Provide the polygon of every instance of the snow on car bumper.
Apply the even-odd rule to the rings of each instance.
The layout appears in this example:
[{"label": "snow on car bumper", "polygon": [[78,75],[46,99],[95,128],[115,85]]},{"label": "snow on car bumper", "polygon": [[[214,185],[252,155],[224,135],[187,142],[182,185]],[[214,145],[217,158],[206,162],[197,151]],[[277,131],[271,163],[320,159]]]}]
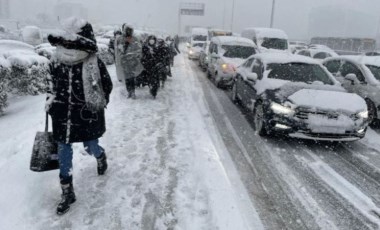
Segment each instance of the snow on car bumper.
[{"label": "snow on car bumper", "polygon": [[353,141],[361,139],[365,136],[366,128],[367,126],[365,122],[348,127],[349,126],[338,126],[340,125],[332,126],[321,126],[317,128],[311,128],[306,120],[299,119],[295,117],[290,117],[274,114],[273,114],[271,119],[269,123],[270,129],[276,132],[280,133],[294,137],[304,139],[322,140],[331,141]]},{"label": "snow on car bumper", "polygon": [[218,74],[216,81],[220,83],[219,84],[223,86],[231,86],[233,83],[233,79],[234,73],[222,73],[224,72]]}]

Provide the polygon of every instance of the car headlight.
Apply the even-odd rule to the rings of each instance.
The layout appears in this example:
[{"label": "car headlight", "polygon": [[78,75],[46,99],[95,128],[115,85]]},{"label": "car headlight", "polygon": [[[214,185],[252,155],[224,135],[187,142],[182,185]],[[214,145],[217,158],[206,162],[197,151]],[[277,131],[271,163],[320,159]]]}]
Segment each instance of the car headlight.
[{"label": "car headlight", "polygon": [[368,115],[369,116],[367,109],[366,111],[359,112],[357,115],[358,118],[367,119],[368,119]]},{"label": "car headlight", "polygon": [[231,64],[230,64],[225,63],[221,65],[221,67],[224,73],[225,72],[235,72],[236,70],[235,66]]},{"label": "car headlight", "polygon": [[195,51],[191,50],[190,49],[189,54],[193,54],[194,52]]},{"label": "car headlight", "polygon": [[281,114],[290,115],[294,113],[294,110],[290,108],[277,103],[272,102],[270,107],[274,113],[279,114]]}]

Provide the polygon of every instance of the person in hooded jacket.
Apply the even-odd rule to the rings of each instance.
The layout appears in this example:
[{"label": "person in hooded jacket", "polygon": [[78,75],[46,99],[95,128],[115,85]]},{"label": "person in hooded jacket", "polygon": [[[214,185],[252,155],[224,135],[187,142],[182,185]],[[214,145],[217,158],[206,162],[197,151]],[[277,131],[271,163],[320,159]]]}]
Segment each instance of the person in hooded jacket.
[{"label": "person in hooded jacket", "polygon": [[116,37],[122,34],[120,29],[118,29],[114,31],[114,37],[111,38],[109,42],[109,51],[113,56],[115,60],[115,48],[114,44],[115,44]]},{"label": "person in hooded jacket", "polygon": [[136,85],[136,77],[140,75],[144,68],[141,63],[142,52],[142,48],[140,43],[138,39],[133,36],[134,29],[130,26],[124,24],[122,30],[122,35],[117,36],[115,43],[115,58],[116,70],[118,79],[124,81],[128,92],[128,98],[136,99],[135,91]]},{"label": "person in hooded jacket", "polygon": [[149,84],[150,88],[150,92],[154,99],[155,98],[156,98],[158,90],[160,85],[159,80],[159,75],[157,72],[157,66],[159,63],[159,58],[157,54],[157,39],[154,35],[150,35],[144,45],[142,49],[142,57],[141,62],[143,65],[145,69],[145,73],[148,79]]},{"label": "person in hooded jacket", "polygon": [[165,82],[167,78],[167,76],[170,76],[171,78],[170,61],[171,58],[170,49],[163,39],[158,39],[157,44],[157,50],[156,54],[158,59],[158,63],[161,64],[161,67],[157,72],[161,81],[161,86],[164,87]]},{"label": "person in hooded jacket", "polygon": [[64,35],[49,35],[48,40],[57,50],[50,66],[50,75],[47,82],[49,86],[45,108],[52,118],[53,130],[53,135],[58,144],[58,153],[60,174],[59,174],[62,193],[62,198],[58,206],[56,211],[58,215],[62,215],[70,209],[70,205],[76,201],[73,184],[73,163],[72,165],[73,154],[72,143],[79,142],[83,142],[86,151],[97,159],[97,171],[98,175],[103,175],[108,167],[105,150],[99,145],[98,140],[106,131],[105,120],[105,107],[107,106],[113,86],[105,65],[96,55],[97,47],[95,38],[91,24],[82,19],[71,18],[66,22],[65,26],[68,33]]}]

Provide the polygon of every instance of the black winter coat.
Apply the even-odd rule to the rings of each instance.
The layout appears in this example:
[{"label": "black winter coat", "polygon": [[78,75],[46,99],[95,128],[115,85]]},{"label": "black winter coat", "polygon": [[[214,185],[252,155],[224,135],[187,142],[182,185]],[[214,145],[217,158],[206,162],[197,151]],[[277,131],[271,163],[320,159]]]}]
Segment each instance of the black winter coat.
[{"label": "black winter coat", "polygon": [[[49,110],[49,113],[52,118],[54,139],[59,142],[66,143],[82,142],[96,139],[101,137],[106,132],[104,108],[97,112],[92,112],[86,107],[82,76],[82,70],[83,62],[72,66],[60,63],[58,64],[51,64],[50,68],[51,74],[51,84],[52,88],[49,93],[56,96]],[[100,71],[102,87],[108,105],[109,97],[113,87],[112,82],[105,65],[99,58],[98,63]]]},{"label": "black winter coat", "polygon": [[[145,44],[142,49],[142,57],[141,62],[147,72],[152,72],[157,64],[159,63],[159,59],[157,55],[157,47],[155,46],[151,47],[149,44]],[[153,52],[150,51],[152,50]]]}]

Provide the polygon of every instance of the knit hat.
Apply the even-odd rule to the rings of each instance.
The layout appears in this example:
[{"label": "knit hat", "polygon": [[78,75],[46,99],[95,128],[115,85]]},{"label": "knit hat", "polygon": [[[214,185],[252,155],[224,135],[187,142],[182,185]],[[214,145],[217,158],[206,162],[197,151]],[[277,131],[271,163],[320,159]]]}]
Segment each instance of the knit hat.
[{"label": "knit hat", "polygon": [[90,23],[82,19],[74,18],[69,18],[63,23],[64,33],[52,34],[48,35],[48,40],[52,46],[62,46],[67,49],[74,49],[88,52],[89,53],[97,53],[97,46],[95,37],[92,26]]},{"label": "knit hat", "polygon": [[122,30],[124,36],[129,37],[133,36],[134,31],[133,27],[126,24],[124,24]]}]

